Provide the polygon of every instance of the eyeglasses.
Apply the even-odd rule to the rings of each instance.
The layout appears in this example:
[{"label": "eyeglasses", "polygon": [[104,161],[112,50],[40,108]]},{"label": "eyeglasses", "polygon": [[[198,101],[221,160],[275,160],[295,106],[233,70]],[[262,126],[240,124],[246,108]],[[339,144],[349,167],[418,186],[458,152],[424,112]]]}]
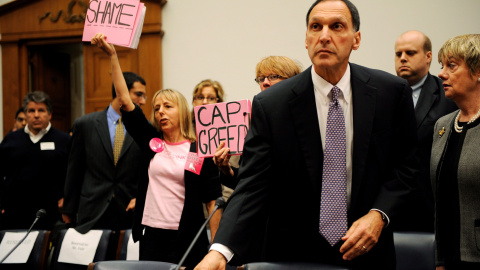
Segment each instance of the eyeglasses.
[{"label": "eyeglasses", "polygon": [[202,101],[206,99],[207,99],[208,102],[215,102],[219,100],[218,98],[211,96],[205,97],[201,95],[197,95],[196,97],[195,95],[195,100],[198,101]]},{"label": "eyeglasses", "polygon": [[266,78],[268,78],[269,81],[275,81],[281,78],[285,78],[281,76],[276,74],[270,74],[272,75],[265,76],[261,76],[257,77],[254,79],[258,84],[263,83]]},{"label": "eyeglasses", "polygon": [[147,99],[148,98],[146,94],[142,92],[134,92],[134,93],[138,98],[142,98],[143,97],[146,101]]}]

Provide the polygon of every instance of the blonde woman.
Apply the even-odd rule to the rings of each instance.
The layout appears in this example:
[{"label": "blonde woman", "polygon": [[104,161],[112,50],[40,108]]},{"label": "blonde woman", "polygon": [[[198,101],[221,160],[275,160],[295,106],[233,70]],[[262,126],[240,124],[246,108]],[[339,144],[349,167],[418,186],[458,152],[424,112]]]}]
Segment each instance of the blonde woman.
[{"label": "blonde woman", "polygon": [[442,68],[438,76],[442,79],[446,97],[452,99],[460,109],[439,119],[435,125],[430,170],[433,190],[436,204],[435,211],[436,257],[438,270],[463,269],[461,270],[480,269],[480,146],[480,34],[458,36],[450,39],[440,48],[438,55]]},{"label": "blonde woman", "polygon": [[[111,58],[112,76],[117,96],[122,106],[122,116],[126,129],[138,145],[145,152],[144,173],[140,179],[139,192],[137,197],[133,230],[133,237],[135,241],[140,240],[140,260],[151,260],[178,263],[192,241],[205,220],[202,203],[206,203],[209,213],[213,211],[215,199],[221,196],[221,187],[218,176],[218,170],[210,159],[205,159],[199,175],[189,170],[185,164],[189,154],[196,152],[195,135],[192,128],[190,114],[187,101],[182,94],[174,90],[166,89],[157,91],[152,99],[153,114],[151,118],[152,125],[148,122],[141,109],[132,102],[122,75],[121,69],[114,46],[106,42],[106,37],[102,34],[96,34],[92,40],[92,44],[96,44],[100,48]],[[206,231],[193,248],[183,264],[188,267],[194,267],[208,251],[208,240]],[[220,210],[214,214],[209,223],[213,240],[220,218]]]}]

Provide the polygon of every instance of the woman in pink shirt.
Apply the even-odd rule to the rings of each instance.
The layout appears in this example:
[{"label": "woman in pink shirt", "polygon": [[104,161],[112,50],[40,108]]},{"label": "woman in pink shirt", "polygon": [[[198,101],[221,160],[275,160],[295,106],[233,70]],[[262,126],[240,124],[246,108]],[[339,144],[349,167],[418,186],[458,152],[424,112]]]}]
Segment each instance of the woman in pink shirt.
[{"label": "woman in pink shirt", "polygon": [[[135,241],[140,240],[140,260],[151,260],[178,263],[192,241],[205,220],[202,203],[206,203],[209,214],[213,211],[216,198],[221,197],[221,188],[218,170],[211,159],[205,159],[201,166],[186,165],[188,157],[196,157],[196,149],[195,136],[191,123],[191,117],[187,102],[183,95],[175,90],[167,89],[157,91],[152,100],[153,113],[150,124],[140,108],[132,102],[121,69],[114,46],[107,43],[103,34],[97,34],[91,41],[108,54],[111,60],[112,70],[112,76],[117,96],[122,106],[122,120],[128,132],[139,146],[145,153],[144,172],[140,177],[139,187],[137,196],[133,229],[133,237]],[[208,253],[208,240],[206,231],[196,243],[183,265],[192,268]],[[218,210],[209,222],[213,240],[217,229],[221,214]]]}]

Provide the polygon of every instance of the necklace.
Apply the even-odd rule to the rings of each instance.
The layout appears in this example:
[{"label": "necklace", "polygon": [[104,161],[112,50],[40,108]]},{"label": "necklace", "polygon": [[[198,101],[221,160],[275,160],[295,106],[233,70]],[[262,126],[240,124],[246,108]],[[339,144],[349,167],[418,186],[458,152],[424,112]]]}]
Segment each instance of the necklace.
[{"label": "necklace", "polygon": [[[454,128],[457,133],[462,133],[463,127],[464,126],[460,127],[458,123],[459,121],[460,112],[459,112],[456,117],[454,123]],[[479,118],[480,116],[480,110],[467,122],[466,126],[467,125],[473,122]]]}]

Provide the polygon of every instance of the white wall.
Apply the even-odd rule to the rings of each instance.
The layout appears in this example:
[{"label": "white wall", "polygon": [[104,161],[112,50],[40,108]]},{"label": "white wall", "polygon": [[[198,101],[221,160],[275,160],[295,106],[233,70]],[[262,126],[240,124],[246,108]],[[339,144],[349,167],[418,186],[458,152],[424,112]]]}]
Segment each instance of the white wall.
[{"label": "white wall", "polygon": [[[304,45],[306,26],[305,15],[313,0],[244,0],[240,1],[222,0],[169,0],[163,10],[163,27],[165,34],[163,41],[163,70],[164,88],[172,88],[181,91],[190,102],[194,86],[203,79],[209,78],[220,81],[227,94],[227,100],[250,99],[259,92],[259,86],[253,81],[256,63],[262,58],[271,55],[283,55],[302,62],[304,69],[311,65]],[[430,72],[436,75],[440,69],[436,55],[440,47],[448,38],[462,34],[480,32],[480,0],[352,0],[360,12],[362,41],[359,50],[352,53],[351,61],[369,67],[381,69],[394,74],[394,44],[397,37],[406,30],[421,30],[432,39],[434,60]]]},{"label": "white wall", "polygon": [[272,55],[284,55],[301,62],[305,67],[309,67],[309,58],[304,48],[305,30],[305,14],[312,2],[303,0],[244,0],[240,1],[222,0],[169,0],[163,10],[163,27],[165,34],[162,44],[163,48],[163,70],[164,88],[171,88],[181,91],[190,102],[194,86],[203,79],[210,78],[221,83],[227,95],[227,100],[250,99],[259,92],[259,86],[254,82],[255,72],[255,67],[261,58]]},{"label": "white wall", "polygon": [[13,2],[15,0],[0,0],[0,6],[6,4],[10,2]]}]

